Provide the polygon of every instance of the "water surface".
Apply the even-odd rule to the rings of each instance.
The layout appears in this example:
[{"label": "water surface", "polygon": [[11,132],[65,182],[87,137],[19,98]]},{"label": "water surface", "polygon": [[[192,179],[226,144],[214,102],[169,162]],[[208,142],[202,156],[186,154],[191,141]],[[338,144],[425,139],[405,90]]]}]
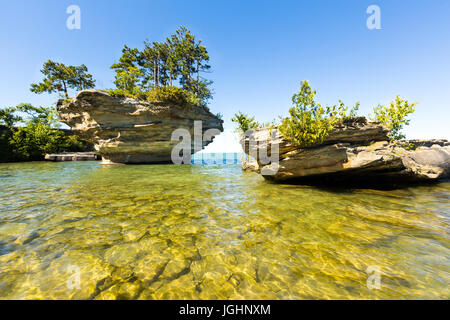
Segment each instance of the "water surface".
[{"label": "water surface", "polygon": [[[449,299],[450,263],[450,183],[387,191],[363,189],[328,190],[315,187],[270,184],[255,174],[242,172],[239,165],[187,166],[161,165],[100,167],[97,162],[0,164],[0,299],[380,299]],[[381,270],[380,289],[370,289],[367,285],[368,278],[367,267]]]}]

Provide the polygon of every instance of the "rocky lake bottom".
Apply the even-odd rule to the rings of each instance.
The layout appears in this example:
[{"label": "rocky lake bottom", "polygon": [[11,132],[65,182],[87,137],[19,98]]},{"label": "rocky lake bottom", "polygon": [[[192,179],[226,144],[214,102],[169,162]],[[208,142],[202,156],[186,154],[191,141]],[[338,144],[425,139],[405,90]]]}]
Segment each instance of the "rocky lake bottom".
[{"label": "rocky lake bottom", "polygon": [[[0,299],[450,299],[450,182],[391,190],[359,189],[340,189],[269,183],[257,174],[242,172],[240,165],[154,165],[101,167],[97,162],[0,164]],[[380,270],[380,288],[370,288],[368,268]]]}]

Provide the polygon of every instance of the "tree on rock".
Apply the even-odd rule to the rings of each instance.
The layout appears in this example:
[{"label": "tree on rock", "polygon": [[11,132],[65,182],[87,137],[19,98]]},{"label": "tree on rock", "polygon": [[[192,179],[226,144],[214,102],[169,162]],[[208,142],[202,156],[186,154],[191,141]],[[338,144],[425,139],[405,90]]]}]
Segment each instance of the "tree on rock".
[{"label": "tree on rock", "polygon": [[241,134],[247,133],[246,132],[246,131],[260,127],[260,123],[256,122],[254,117],[251,117],[239,111],[239,112],[235,114],[231,121],[237,123],[238,126],[237,131]]},{"label": "tree on rock", "polygon": [[124,91],[134,94],[140,91],[139,83],[140,79],[143,75],[142,71],[137,66],[139,58],[138,57],[139,51],[136,49],[132,49],[125,45],[122,51],[122,55],[118,63],[113,64],[111,67],[116,73],[115,81],[114,82],[117,88]]},{"label": "tree on rock", "polygon": [[75,89],[79,91],[95,87],[95,80],[92,79],[92,75],[88,73],[88,69],[84,64],[80,66],[67,66],[62,63],[58,63],[50,60],[48,60],[44,65],[41,71],[45,77],[42,82],[31,85],[31,91],[38,94],[45,92],[52,93],[54,92],[63,93],[66,99],[69,99],[68,89]]},{"label": "tree on rock", "polygon": [[159,93],[163,92],[182,93],[194,104],[206,105],[208,100],[212,98],[213,93],[210,88],[212,81],[203,78],[201,74],[210,71],[209,56],[206,47],[185,27],[181,27],[163,42],[156,42],[144,41],[144,50],[132,49],[125,45],[118,63],[113,64],[110,68],[116,71],[116,79],[115,83],[117,90],[113,94],[135,96],[148,93]]},{"label": "tree on rock", "polygon": [[337,123],[339,118],[344,119],[349,119],[356,116],[356,112],[359,108],[359,101],[349,112],[347,106],[340,100],[338,104],[331,106],[324,106],[316,101],[316,91],[311,88],[308,81],[302,81],[300,91],[294,94],[292,98],[293,105],[289,110],[290,117],[283,119],[282,124],[278,127],[283,136],[292,143],[302,148],[309,147],[323,142]]},{"label": "tree on rock", "polygon": [[415,111],[415,106],[419,103],[411,103],[407,100],[397,95],[395,98],[388,106],[380,105],[374,108],[374,116],[372,116],[370,120],[378,122],[387,127],[390,131],[389,135],[391,139],[396,140],[400,140],[405,138],[405,135],[401,131],[405,125],[409,125],[410,120],[407,117]]}]

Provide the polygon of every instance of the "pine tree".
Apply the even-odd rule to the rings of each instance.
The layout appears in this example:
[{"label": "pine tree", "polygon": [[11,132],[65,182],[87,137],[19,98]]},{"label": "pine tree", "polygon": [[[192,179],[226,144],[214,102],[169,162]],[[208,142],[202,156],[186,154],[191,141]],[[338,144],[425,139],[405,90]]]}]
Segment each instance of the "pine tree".
[{"label": "pine tree", "polygon": [[200,74],[206,72],[211,68],[209,64],[209,56],[205,46],[202,45],[201,41],[197,41],[194,35],[185,27],[179,27],[174,34],[167,38],[165,42],[155,42],[145,41],[143,52],[136,49],[131,49],[125,46],[122,56],[117,64],[111,67],[116,70],[116,87],[129,93],[140,91],[148,91],[162,87],[172,86],[178,83],[187,95],[191,97],[194,103],[204,103],[213,96],[209,88],[212,82],[205,79]]},{"label": "pine tree", "polygon": [[59,63],[49,60],[44,64],[42,71],[41,72],[46,76],[41,83],[31,85],[31,91],[37,93],[41,93],[45,92],[52,93],[54,92],[63,93],[66,99],[69,99],[68,90],[69,88],[78,90],[82,90],[95,87],[95,80],[92,79],[92,75],[87,73],[88,69],[84,64],[78,67],[74,66],[67,66],[62,63]]},{"label": "pine tree", "polygon": [[139,83],[142,79],[143,75],[142,71],[138,68],[138,64],[139,58],[138,59],[139,51],[138,49],[132,49],[125,45],[122,51],[122,56],[118,62],[110,67],[116,71],[115,84],[118,89],[124,90],[131,93],[136,93],[139,89]]}]

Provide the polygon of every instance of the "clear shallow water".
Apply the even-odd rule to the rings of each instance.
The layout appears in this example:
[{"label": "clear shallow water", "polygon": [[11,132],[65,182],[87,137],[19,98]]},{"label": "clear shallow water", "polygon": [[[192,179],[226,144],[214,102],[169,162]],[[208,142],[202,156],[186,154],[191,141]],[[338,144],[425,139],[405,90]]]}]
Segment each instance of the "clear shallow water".
[{"label": "clear shallow water", "polygon": [[[368,190],[346,190],[332,191],[312,187],[269,184],[257,175],[242,172],[239,165],[213,166],[125,166],[103,167],[94,162],[73,163],[32,163],[0,165],[0,299],[349,299],[409,299],[426,298],[449,299],[450,263],[450,183],[390,191]],[[379,266],[381,273],[380,289],[370,290],[367,286],[368,266]]]}]

